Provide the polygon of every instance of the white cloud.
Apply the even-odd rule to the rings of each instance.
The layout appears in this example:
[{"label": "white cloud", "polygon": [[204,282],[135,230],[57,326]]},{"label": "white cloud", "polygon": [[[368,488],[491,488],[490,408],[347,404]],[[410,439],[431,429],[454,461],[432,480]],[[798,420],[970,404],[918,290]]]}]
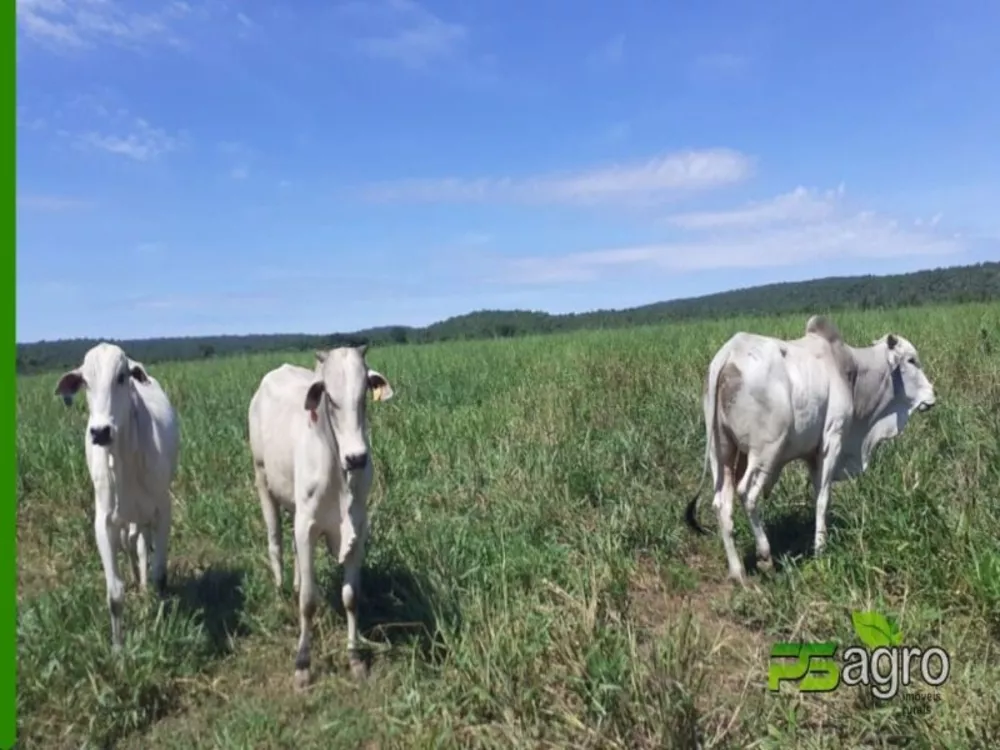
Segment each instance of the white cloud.
[{"label": "white cloud", "polygon": [[776,267],[833,259],[944,256],[962,252],[964,248],[958,237],[935,231],[932,225],[908,227],[893,219],[868,211],[845,211],[840,204],[843,188],[817,196],[814,192],[799,188],[774,200],[727,212],[692,214],[673,217],[673,224],[702,235],[688,238],[551,257],[533,257],[508,261],[506,280],[521,283],[583,282],[606,277],[609,273],[642,270],[689,271],[693,270]]},{"label": "white cloud", "polygon": [[261,38],[265,27],[243,12],[236,12],[233,17],[235,21],[234,25],[236,37],[244,42]]},{"label": "white cloud", "polygon": [[454,57],[468,38],[469,31],[464,25],[444,20],[413,0],[385,0],[379,3],[350,3],[341,8],[352,15],[375,20],[382,28],[378,32],[362,35],[356,42],[357,49],[370,57],[393,61],[411,68],[423,68],[433,63]]},{"label": "white cloud", "polygon": [[[74,95],[64,107],[53,112],[51,131],[60,138],[65,139],[76,149],[103,152],[141,162],[153,161],[166,154],[180,150],[189,143],[189,134],[183,130],[172,133],[131,112],[111,89],[99,89],[95,91]],[[75,128],[70,129],[60,124],[72,122]]]},{"label": "white cloud", "polygon": [[[64,118],[78,121],[84,118],[117,119],[127,119],[129,114],[122,96],[109,86],[94,86],[88,91],[71,94],[64,107],[72,112],[71,116]],[[63,113],[61,107],[57,116],[61,119],[68,113]]]},{"label": "white cloud", "polygon": [[749,177],[753,170],[753,159],[730,149],[708,149],[710,150],[677,152],[638,163],[601,167],[570,174],[537,176],[525,178],[493,178],[467,179],[457,178],[405,180],[371,185],[362,189],[362,195],[371,201],[460,202],[509,201],[535,203],[557,203],[590,205],[603,202],[647,203],[670,198],[686,192],[701,191],[737,183]]},{"label": "white cloud", "polygon": [[142,118],[134,118],[131,131],[125,134],[103,134],[92,131],[78,136],[78,142],[82,147],[96,149],[142,162],[152,161],[179,148],[182,142],[180,137],[170,135],[162,129],[154,127]]},{"label": "white cloud", "polygon": [[923,218],[919,217],[914,220],[914,225],[919,227],[924,226],[933,227],[937,225],[943,217],[943,214],[939,212],[926,221]]},{"label": "white cloud", "polygon": [[842,184],[838,189],[820,194],[800,186],[790,192],[766,201],[753,203],[743,208],[727,211],[686,213],[668,217],[668,223],[681,228],[690,230],[731,228],[742,227],[747,228],[783,222],[808,222],[827,218],[836,211],[838,202],[845,192]]},{"label": "white cloud", "polygon": [[78,49],[95,47],[100,41],[130,47],[159,43],[177,46],[181,43],[175,31],[175,25],[192,14],[192,8],[188,3],[175,0],[161,3],[155,11],[136,12],[130,2],[107,0],[17,0],[17,15],[18,25],[28,39],[58,49]]}]

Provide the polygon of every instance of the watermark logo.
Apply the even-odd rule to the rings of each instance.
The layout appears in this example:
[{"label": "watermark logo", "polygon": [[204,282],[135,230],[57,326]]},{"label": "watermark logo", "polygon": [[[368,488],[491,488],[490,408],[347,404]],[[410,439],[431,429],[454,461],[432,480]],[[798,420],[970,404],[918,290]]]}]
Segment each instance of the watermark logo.
[{"label": "watermark logo", "polygon": [[838,644],[834,642],[790,643],[776,643],[772,648],[768,674],[768,687],[771,692],[778,692],[783,681],[795,682],[801,692],[831,692],[842,683],[849,686],[863,685],[870,688],[875,699],[889,700],[898,696],[902,687],[908,687],[917,679],[930,687],[939,687],[949,678],[952,660],[945,650],[935,645],[925,649],[903,645],[903,636],[896,621],[875,611],[852,613],[854,631],[864,647],[851,647],[844,650],[842,659],[837,659]]}]

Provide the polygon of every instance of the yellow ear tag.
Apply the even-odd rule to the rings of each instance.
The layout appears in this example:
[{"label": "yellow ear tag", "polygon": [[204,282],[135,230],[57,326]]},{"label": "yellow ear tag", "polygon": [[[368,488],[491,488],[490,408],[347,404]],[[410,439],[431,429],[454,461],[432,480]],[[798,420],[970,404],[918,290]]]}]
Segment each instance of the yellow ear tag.
[{"label": "yellow ear tag", "polygon": [[383,394],[384,390],[384,386],[379,386],[373,388],[372,395],[374,401],[381,401]]}]

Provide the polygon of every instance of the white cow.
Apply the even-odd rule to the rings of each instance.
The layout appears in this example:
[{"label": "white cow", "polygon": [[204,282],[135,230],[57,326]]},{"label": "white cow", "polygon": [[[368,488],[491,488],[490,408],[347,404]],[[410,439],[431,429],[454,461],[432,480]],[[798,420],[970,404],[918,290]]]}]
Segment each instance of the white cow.
[{"label": "white cow", "polygon": [[366,666],[358,654],[357,615],[361,573],[368,531],[366,502],[373,476],[366,419],[366,395],[370,388],[374,400],[389,400],[394,392],[385,376],[369,368],[364,359],[367,346],[338,348],[317,353],[315,370],[284,364],[264,375],[250,403],[248,414],[250,445],[254,463],[255,481],[267,530],[269,559],[276,586],[282,588],[281,507],[291,511],[294,519],[295,587],[299,591],[300,635],[295,663],[295,687],[302,688],[309,684],[311,628],[316,606],[314,591],[314,548],[318,537],[325,537],[326,547],[344,569],[342,599],[347,618],[349,660],[353,675],[360,678],[366,675]]},{"label": "white cow", "polygon": [[[808,319],[803,337],[789,341],[740,331],[728,340],[712,359],[702,395],[706,434],[705,471],[710,464],[714,483],[714,500],[731,578],[744,584],[744,571],[733,540],[733,491],[737,491],[748,513],[759,561],[770,564],[770,546],[756,507],[759,497],[767,498],[786,464],[801,459],[810,471],[816,507],[814,549],[818,555],[825,545],[827,508],[832,484],[865,472],[876,445],[901,433],[914,410],[924,411],[935,405],[935,392],[920,363],[916,348],[906,338],[890,333],[860,349],[845,344],[833,322],[819,315]],[[687,506],[687,523],[704,534],[695,517],[698,494]]]},{"label": "white cow", "polygon": [[95,493],[95,537],[106,579],[107,602],[110,611],[112,648],[116,651],[123,645],[122,617],[124,602],[124,585],[118,570],[117,556],[121,546],[125,548],[135,577],[144,593],[147,588],[148,547],[153,546],[152,578],[161,596],[166,591],[167,559],[172,512],[170,487],[177,470],[179,447],[179,427],[176,413],[163,389],[142,364],[130,359],[120,347],[109,343],[99,343],[87,352],[81,366],[62,375],[56,387],[56,394],[62,396],[68,407],[81,386],[86,389],[89,417],[85,435],[85,454]]}]

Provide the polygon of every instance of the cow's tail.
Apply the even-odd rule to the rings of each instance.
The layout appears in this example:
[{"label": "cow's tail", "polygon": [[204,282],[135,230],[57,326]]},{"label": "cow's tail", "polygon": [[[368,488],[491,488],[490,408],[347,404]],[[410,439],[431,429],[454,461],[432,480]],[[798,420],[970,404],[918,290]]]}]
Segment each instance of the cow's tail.
[{"label": "cow's tail", "polygon": [[705,416],[706,443],[703,464],[703,471],[694,495],[687,504],[685,515],[685,519],[688,526],[697,533],[704,535],[708,533],[699,523],[697,519],[697,504],[704,485],[704,481],[709,469],[709,463],[715,450],[715,439],[717,416],[717,391],[719,376],[728,356],[728,344],[713,359],[710,365],[707,381],[707,387],[703,403],[703,411]]}]

